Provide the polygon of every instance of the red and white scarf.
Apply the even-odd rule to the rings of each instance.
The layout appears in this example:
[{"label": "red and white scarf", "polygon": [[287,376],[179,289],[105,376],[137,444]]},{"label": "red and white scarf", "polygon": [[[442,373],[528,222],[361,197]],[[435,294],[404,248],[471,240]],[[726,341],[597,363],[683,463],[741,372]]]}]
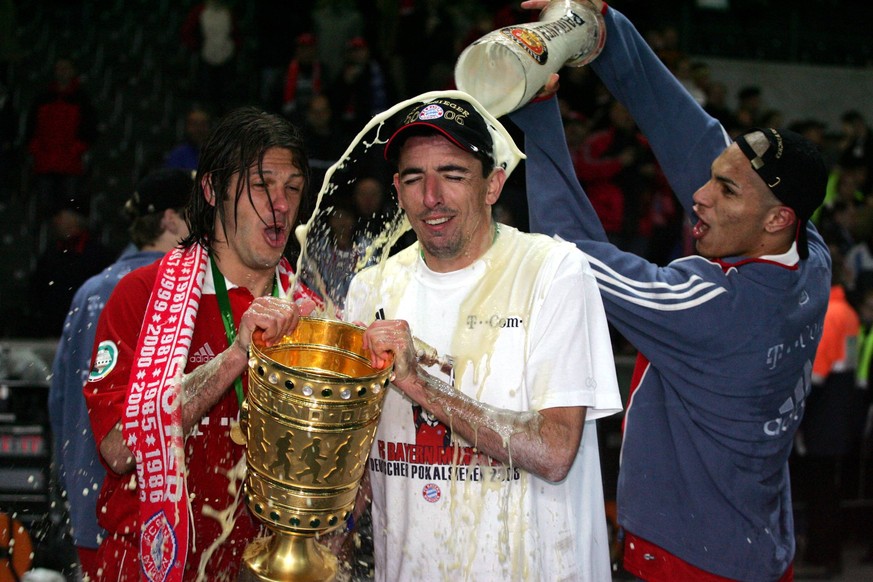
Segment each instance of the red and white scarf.
[{"label": "red and white scarf", "polygon": [[175,248],[164,256],[148,303],[133,362],[123,417],[123,435],[136,460],[141,522],[139,553],[143,577],[150,581],[181,581],[188,547],[189,522],[184,461],[184,436],[182,428],[181,378],[191,343],[207,265],[209,261],[207,252],[197,244],[185,249]]},{"label": "red and white scarf", "polygon": [[[207,251],[197,244],[187,248],[177,248],[166,254],[162,261],[147,307],[134,358],[124,410],[123,435],[136,460],[141,522],[139,556],[143,577],[151,582],[177,582],[182,581],[188,547],[189,525],[182,422],[181,380],[191,343],[209,258]],[[294,278],[290,263],[283,257],[277,269],[282,296],[286,296]],[[295,285],[293,300],[310,299],[321,305],[321,299],[304,285]]]}]

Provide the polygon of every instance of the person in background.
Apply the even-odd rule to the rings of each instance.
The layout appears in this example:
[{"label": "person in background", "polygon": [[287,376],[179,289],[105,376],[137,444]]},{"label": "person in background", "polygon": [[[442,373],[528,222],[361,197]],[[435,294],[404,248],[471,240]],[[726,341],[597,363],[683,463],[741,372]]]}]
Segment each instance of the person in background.
[{"label": "person in background", "polygon": [[348,40],[342,66],[337,77],[330,86],[329,95],[333,109],[344,130],[353,135],[360,131],[372,116],[386,109],[389,103],[388,86],[387,79],[382,66],[371,54],[369,43],[361,35]]},{"label": "person in background", "polygon": [[759,125],[764,106],[761,87],[753,85],[741,87],[737,93],[737,107],[735,113],[736,118],[742,131]]},{"label": "person in background", "polygon": [[[788,459],[812,380],[812,368],[830,294],[831,267],[829,250],[809,219],[824,197],[828,171],[816,146],[796,134],[763,127],[748,131],[732,142],[719,122],[707,114],[677,82],[629,21],[615,9],[595,0],[605,19],[607,42],[590,66],[613,95],[626,106],[647,139],[681,204],[692,217],[696,254],[659,266],[612,246],[574,174],[555,98],[544,98],[509,115],[525,136],[526,174],[532,230],[574,242],[589,259],[610,321],[639,351],[625,420],[617,495],[618,519],[624,535],[624,569],[644,580],[769,581],[792,579],[795,545]],[[547,93],[556,92],[557,78],[549,81]],[[533,0],[521,5],[540,8],[546,3]]]},{"label": "person in background", "polygon": [[196,169],[198,164],[200,151],[208,137],[211,125],[211,117],[209,113],[198,105],[193,105],[186,114],[184,121],[184,133],[182,142],[173,147],[166,155],[163,161],[163,167],[170,168],[184,169],[193,173]]},{"label": "person in background", "polygon": [[873,195],[873,131],[866,119],[858,110],[852,109],[844,112],[840,117],[841,127],[840,152],[858,159],[863,160],[867,168],[866,177],[861,189],[865,196]]},{"label": "person in background", "polygon": [[354,235],[358,217],[350,203],[336,203],[326,217],[327,235],[324,239],[309,242],[309,251],[324,289],[319,286],[308,285],[312,288],[316,288],[341,309],[346,296],[351,278],[358,269],[357,264],[361,256],[361,249],[355,245]]},{"label": "person in background", "polygon": [[385,211],[386,205],[386,198],[388,190],[384,182],[375,176],[366,175],[356,180],[352,195],[352,199],[357,215],[363,220],[367,221],[380,219]]},{"label": "person in background", "polygon": [[[797,133],[814,143],[825,156],[826,144],[827,127],[825,123],[815,118],[804,118],[793,122],[789,124],[788,129]],[[826,163],[830,168],[831,164],[830,161],[826,159]]]},{"label": "person in background", "polygon": [[296,123],[301,122],[305,117],[312,101],[324,93],[325,78],[322,63],[318,58],[316,37],[312,34],[307,32],[299,35],[296,39],[296,44],[293,58],[289,61],[285,72],[281,103],[281,110],[284,115]]},{"label": "person in background", "polygon": [[303,118],[299,124],[307,149],[311,171],[311,182],[315,191],[322,187],[324,178],[328,169],[341,158],[348,144],[348,135],[343,129],[342,125],[337,119],[331,104],[327,96],[320,94],[314,96],[309,102],[306,109],[302,112]]},{"label": "person in background", "polygon": [[798,557],[797,577],[807,577],[813,574],[829,578],[842,571],[841,493],[839,484],[840,466],[859,431],[858,422],[852,422],[858,402],[855,396],[860,324],[858,314],[848,301],[843,284],[845,278],[844,257],[837,244],[829,244],[833,266],[832,285],[820,341],[813,364],[811,390],[806,400],[803,418],[795,438],[795,451],[792,466],[792,483],[795,496],[804,503],[806,522],[804,552]]},{"label": "person in background", "polygon": [[96,274],[115,260],[116,256],[100,239],[88,224],[87,218],[78,209],[64,206],[51,213],[49,224],[51,239],[44,250],[38,257],[28,284],[31,327],[37,337],[57,337],[61,334],[64,321],[75,292],[87,279]]},{"label": "person in background", "polygon": [[286,69],[293,58],[296,46],[292,39],[299,39],[300,35],[312,30],[313,24],[311,14],[317,0],[296,0],[292,3],[285,0],[260,0],[253,4],[254,15],[253,19],[255,28],[258,32],[256,40],[255,64],[260,72],[259,99],[261,106],[268,111],[279,111],[282,106],[283,89]]},{"label": "person in background", "polygon": [[671,70],[677,79],[683,86],[688,93],[704,108],[707,101],[707,93],[704,87],[701,87],[694,76],[693,63],[690,57],[683,55],[677,58]]},{"label": "person in background", "polygon": [[704,109],[707,113],[718,120],[725,128],[732,137],[741,132],[739,125],[734,112],[727,104],[727,87],[722,81],[712,81],[708,84],[707,95],[707,100]]},{"label": "person in background", "polygon": [[358,2],[354,0],[317,0],[311,14],[312,22],[312,31],[317,41],[317,54],[324,68],[324,79],[328,86],[339,76],[345,57],[346,47],[349,40],[364,35],[366,20]]},{"label": "person in background", "polygon": [[27,124],[27,151],[31,157],[35,188],[42,211],[49,214],[63,207],[71,207],[86,215],[89,210],[82,183],[86,172],[85,155],[97,137],[96,113],[78,75],[75,65],[70,58],[62,57],[55,62],[53,79],[47,90],[33,101]]},{"label": "person in background", "polygon": [[93,581],[97,581],[96,555],[100,540],[105,534],[97,523],[97,496],[105,475],[94,440],[82,391],[88,375],[98,318],[118,281],[132,270],[156,261],[188,235],[188,230],[182,213],[193,188],[193,180],[190,172],[178,169],[160,169],[147,175],[137,183],[134,193],[125,205],[125,212],[130,222],[128,233],[136,251],[123,255],[114,263],[85,282],[74,295],[53,360],[48,402],[58,474],[66,496],[70,519],[70,533],[77,550],[82,573]]},{"label": "person in background", "polygon": [[[230,440],[247,388],[248,351],[253,333],[259,329],[268,345],[294,329],[301,315],[313,307],[305,287],[291,287],[293,271],[283,255],[308,187],[308,164],[300,133],[284,117],[249,107],[232,110],[217,123],[201,154],[193,193],[185,210],[190,235],[160,261],[132,272],[119,281],[98,320],[91,370],[84,392],[95,441],[107,472],[98,501],[98,522],[108,533],[98,549],[97,568],[101,580],[134,581],[146,576],[155,579],[196,580],[236,580],[244,547],[259,533],[260,524],[235,494],[240,484],[235,469],[243,457],[245,447]],[[147,391],[141,379],[149,378]]]},{"label": "person in background", "polygon": [[[859,337],[857,386],[859,390],[860,402],[855,411],[855,416],[859,430],[857,444],[859,464],[858,478],[866,485],[859,487],[859,495],[869,497],[873,492],[873,384],[871,384],[871,367],[873,367],[873,288],[869,288],[857,303],[861,326]],[[860,530],[860,541],[867,546],[861,558],[862,563],[873,563],[873,528],[865,527]]]},{"label": "person in background", "polygon": [[220,115],[227,111],[238,78],[237,71],[238,56],[243,43],[237,15],[232,0],[207,0],[194,4],[190,9],[181,27],[181,41],[197,58],[197,81],[195,90],[196,96],[200,101],[210,104],[213,111]]},{"label": "person in background", "polygon": [[663,180],[657,163],[646,139],[642,134],[625,106],[615,100],[608,106],[607,126],[587,136],[582,145],[575,153],[574,164],[577,175],[582,182],[611,242],[623,250],[630,251],[644,257],[649,254],[650,212],[653,194]]}]

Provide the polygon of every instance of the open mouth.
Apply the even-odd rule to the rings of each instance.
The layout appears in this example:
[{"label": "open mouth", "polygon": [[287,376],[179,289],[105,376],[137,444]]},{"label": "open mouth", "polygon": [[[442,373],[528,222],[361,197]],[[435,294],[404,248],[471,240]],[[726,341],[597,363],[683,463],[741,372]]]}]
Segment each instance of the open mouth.
[{"label": "open mouth", "polygon": [[275,224],[264,229],[264,235],[266,239],[271,246],[279,247],[280,246],[284,247],[286,240],[286,230],[283,225]]},{"label": "open mouth", "polygon": [[695,240],[698,240],[702,238],[710,228],[708,224],[701,220],[697,220],[699,221],[693,226],[692,231],[692,235]]}]

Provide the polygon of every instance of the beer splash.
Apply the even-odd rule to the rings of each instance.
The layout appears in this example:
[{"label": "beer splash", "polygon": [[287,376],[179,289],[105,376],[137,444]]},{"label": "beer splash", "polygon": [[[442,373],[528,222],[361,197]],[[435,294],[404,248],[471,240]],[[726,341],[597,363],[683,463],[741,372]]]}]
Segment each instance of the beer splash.
[{"label": "beer splash", "polygon": [[[383,263],[386,258],[415,240],[404,212],[399,208],[392,181],[393,170],[384,159],[383,148],[406,112],[416,104],[446,97],[470,100],[470,95],[457,91],[433,91],[403,101],[371,119],[352,141],[339,161],[328,169],[316,199],[314,211],[306,223],[295,228],[295,236],[300,248],[291,295],[297,285],[306,285],[323,297],[324,305],[314,315],[341,320],[347,286],[354,275],[369,266]],[[345,211],[354,196],[354,190],[359,181],[367,178],[375,178],[384,184],[382,205],[375,211],[357,217],[355,232],[350,244],[331,222],[337,214]],[[479,112],[485,117],[492,137],[496,162],[509,174],[524,157],[502,125],[473,100]],[[403,237],[409,232],[408,241]]]},{"label": "beer splash", "polygon": [[[297,261],[294,285],[305,285],[321,296],[324,302],[313,315],[334,319],[341,319],[348,285],[357,272],[386,258],[394,245],[410,228],[391,188],[391,174],[381,156],[384,145],[390,136],[391,121],[396,112],[390,110],[372,120],[351,143],[341,159],[329,168],[315,202],[315,208],[309,220],[295,229],[295,235],[301,250]],[[355,204],[355,192],[359,180],[374,178],[382,185],[381,200],[363,214]]]},{"label": "beer splash", "polygon": [[[224,509],[217,509],[204,502],[202,510],[202,515],[216,520],[221,525],[221,534],[202,552],[197,573],[197,580],[205,582],[211,579],[207,576],[206,569],[213,554],[229,537],[235,524],[237,512],[241,504],[241,493],[242,489],[240,485],[244,480],[246,472],[246,458],[244,454],[234,467],[225,474],[228,479],[228,493],[232,500]],[[192,535],[191,539],[196,541],[196,535]]]}]

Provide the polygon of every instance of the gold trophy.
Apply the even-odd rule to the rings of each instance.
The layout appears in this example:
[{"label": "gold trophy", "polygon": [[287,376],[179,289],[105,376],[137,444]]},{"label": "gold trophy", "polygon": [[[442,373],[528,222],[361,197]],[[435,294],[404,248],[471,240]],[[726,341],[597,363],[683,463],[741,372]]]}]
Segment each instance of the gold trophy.
[{"label": "gold trophy", "polygon": [[372,367],[363,344],[363,328],[334,320],[303,317],[294,332],[275,345],[267,347],[258,333],[254,335],[250,350],[248,396],[242,407],[240,427],[246,444],[247,473],[243,494],[248,507],[274,534],[252,541],[244,551],[241,579],[277,582],[333,581],[337,573],[337,558],[316,541],[316,537],[344,526],[354,507],[358,486],[365,470],[393,365],[381,370]]}]

